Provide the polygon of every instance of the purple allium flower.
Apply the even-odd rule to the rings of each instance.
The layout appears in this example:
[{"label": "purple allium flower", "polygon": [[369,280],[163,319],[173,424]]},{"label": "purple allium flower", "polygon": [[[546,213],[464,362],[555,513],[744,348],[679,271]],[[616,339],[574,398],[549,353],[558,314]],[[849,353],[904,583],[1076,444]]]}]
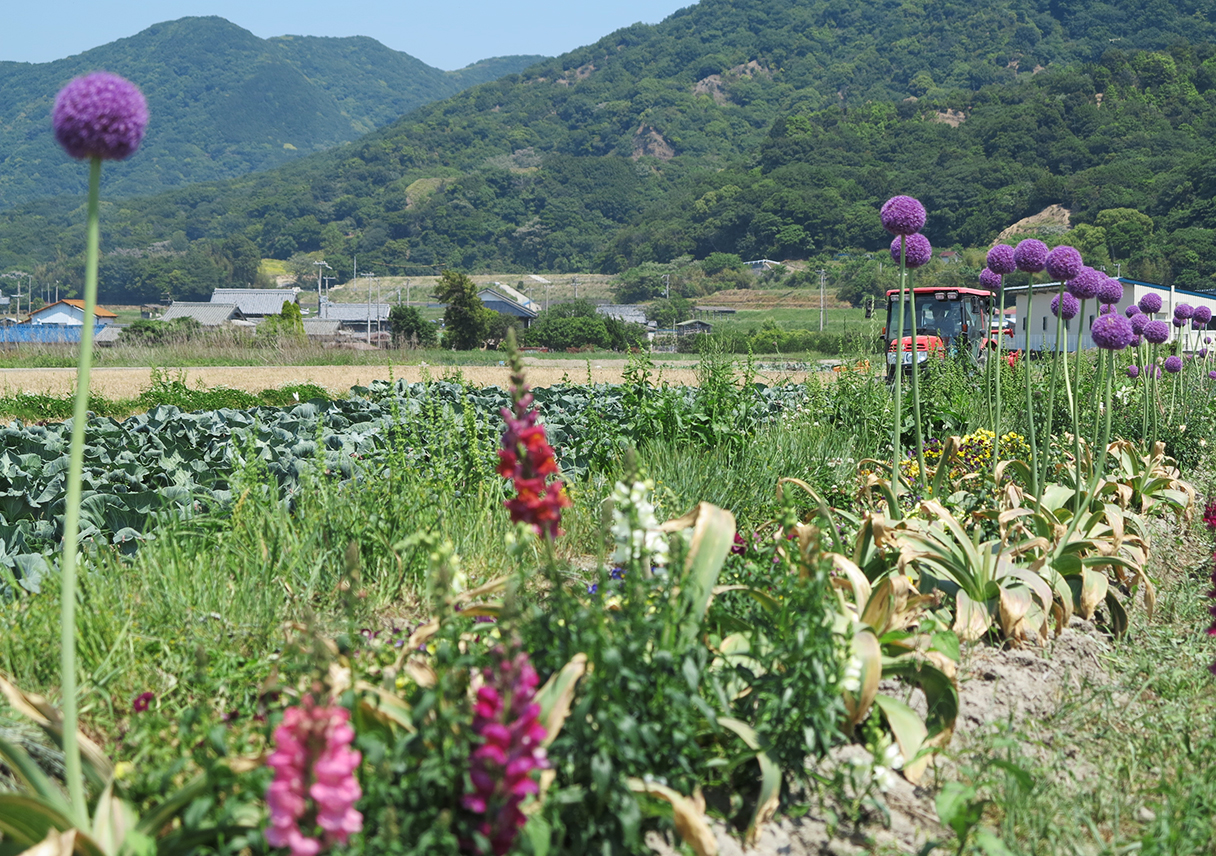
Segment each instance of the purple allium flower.
[{"label": "purple allium flower", "polygon": [[1207,375],[1209,379],[1216,380],[1216,370],[1211,370],[1213,371],[1209,371]]},{"label": "purple allium flower", "polygon": [[1196,320],[1193,317],[1191,320],[1191,325],[1192,329],[1197,331],[1205,329],[1207,325]]},{"label": "purple allium flower", "polygon": [[883,227],[888,231],[896,235],[910,235],[918,233],[924,227],[926,220],[926,211],[922,203],[913,197],[900,195],[892,197],[882,206],[880,214]]},{"label": "purple allium flower", "polygon": [[1080,300],[1092,299],[1097,296],[1103,277],[1101,273],[1089,267],[1083,267],[1075,277],[1066,282],[1066,290]]},{"label": "purple allium flower", "polygon": [[1208,345],[1212,344],[1212,337],[1208,336],[1209,337],[1204,337],[1204,344]]},{"label": "purple allium flower", "polygon": [[1181,371],[1183,364],[1181,358],[1176,355],[1171,355],[1164,360],[1164,370],[1171,373],[1177,373]]},{"label": "purple allium flower", "polygon": [[485,684],[477,690],[473,731],[483,742],[471,753],[469,775],[473,789],[462,797],[463,808],[479,817],[477,830],[491,846],[487,852],[506,854],[527,820],[520,807],[526,797],[539,792],[539,786],[532,773],[549,767],[542,744],[548,733],[539,720],[540,706],[533,701],[538,678],[526,654],[521,651],[512,658],[500,650],[501,661],[498,669],[484,669]]},{"label": "purple allium flower", "polygon": [[1125,310],[1125,314],[1129,319],[1136,315],[1142,314],[1139,306],[1133,303],[1128,306]]},{"label": "purple allium flower", "polygon": [[1186,325],[1186,320],[1178,317],[1175,317],[1170,320],[1175,328],[1181,328]]},{"label": "purple allium flower", "polygon": [[1150,323],[1152,319],[1146,314],[1141,313],[1132,316],[1129,318],[1134,333],[1138,335],[1143,334],[1145,329],[1146,325]]},{"label": "purple allium flower", "polygon": [[1115,313],[1100,316],[1094,322],[1091,328],[1091,337],[1093,342],[1097,347],[1108,350],[1122,350],[1129,345],[1133,335],[1130,321],[1123,316]]},{"label": "purple allium flower", "polygon": [[[927,238],[920,234],[910,234],[905,237],[904,259],[907,267],[911,269],[920,267],[928,263],[932,256],[932,247]],[[900,238],[896,236],[891,245],[891,255],[895,263],[900,263]]]},{"label": "purple allium flower", "polygon": [[1078,313],[1080,309],[1079,301],[1069,293],[1065,292],[1062,300],[1059,294],[1053,297],[1051,304],[1051,310],[1052,314],[1065,320],[1069,320],[1075,317]]},{"label": "purple allium flower", "polygon": [[1197,352],[1197,356],[1201,359],[1205,359],[1207,357],[1208,351],[1206,348],[1202,348]]},{"label": "purple allium flower", "polygon": [[1116,310],[1114,304],[1102,304],[1099,309],[1099,315],[1113,314]]},{"label": "purple allium flower", "polygon": [[1123,294],[1123,288],[1121,283],[1117,279],[1106,277],[1099,284],[1097,296],[1100,303],[1108,305],[1116,304],[1122,300]]},{"label": "purple allium flower", "polygon": [[1153,344],[1161,344],[1167,341],[1169,337],[1169,328],[1164,321],[1156,320],[1151,320],[1145,324],[1141,332],[1147,341]]},{"label": "purple allium flower", "polygon": [[1202,305],[1193,308],[1192,321],[1197,322],[1205,326],[1211,321],[1212,316],[1212,312],[1209,307]]},{"label": "purple allium flower", "polygon": [[1139,347],[1141,343],[1141,338],[1142,338],[1140,334],[1134,334],[1130,346],[1133,347]]},{"label": "purple allium flower", "polygon": [[1083,266],[1083,262],[1080,252],[1071,246],[1062,245],[1051,250],[1046,256],[1046,270],[1053,279],[1066,280],[1075,276]]},{"label": "purple allium flower", "polygon": [[1036,239],[1025,239],[1018,244],[1014,251],[1015,262],[1018,270],[1025,272],[1035,273],[1042,271],[1046,267],[1047,253],[1047,247],[1043,242]]},{"label": "purple allium flower", "polygon": [[99,71],[72,80],[57,95],[52,113],[53,128],[57,141],[72,158],[83,159],[94,157],[111,160],[122,160],[133,154],[142,142],[148,121],[147,103],[137,86],[117,75]]},{"label": "purple allium flower", "polygon": [[152,692],[143,692],[134,699],[132,703],[132,710],[135,712],[144,712],[148,710],[155,697]]},{"label": "purple allium flower", "polygon": [[1134,364],[1132,364],[1127,367],[1126,373],[1128,378],[1132,379],[1136,379],[1140,374],[1140,370],[1138,366]]},{"label": "purple allium flower", "polygon": [[1178,319],[1185,320],[1189,320],[1193,315],[1195,309],[1186,303],[1179,303],[1174,307],[1173,316]]},{"label": "purple allium flower", "polygon": [[1148,314],[1152,314],[1161,310],[1162,306],[1162,300],[1160,295],[1151,292],[1142,296],[1138,304],[1141,311]]},{"label": "purple allium flower", "polygon": [[995,273],[1003,275],[1012,273],[1018,269],[1016,261],[1014,248],[1005,244],[997,244],[989,250],[986,259],[987,267]]},{"label": "purple allium flower", "polygon": [[1002,282],[1002,276],[988,268],[984,268],[979,275],[979,282],[981,286],[991,291],[996,291],[1000,289]]}]

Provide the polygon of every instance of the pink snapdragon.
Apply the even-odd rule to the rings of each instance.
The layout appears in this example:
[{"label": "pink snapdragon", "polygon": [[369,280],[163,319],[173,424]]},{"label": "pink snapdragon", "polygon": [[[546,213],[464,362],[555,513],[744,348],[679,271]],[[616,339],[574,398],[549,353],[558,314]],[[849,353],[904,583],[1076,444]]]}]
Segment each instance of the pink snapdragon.
[{"label": "pink snapdragon", "polygon": [[540,707],[533,701],[538,679],[526,653],[521,652],[509,660],[504,653],[498,669],[487,668],[484,672],[486,683],[478,689],[473,728],[482,741],[470,757],[470,779],[473,789],[462,798],[463,808],[479,817],[476,830],[489,846],[488,852],[480,842],[467,842],[466,849],[479,854],[490,853],[500,856],[508,852],[526,819],[520,807],[526,797],[540,790],[532,772],[548,767],[542,743],[547,733],[539,721]]},{"label": "pink snapdragon", "polygon": [[[271,823],[264,836],[273,847],[287,847],[293,856],[314,856],[333,843],[345,843],[351,834],[362,831],[362,815],[353,807],[363,794],[354,773],[361,761],[361,752],[349,748],[355,734],[349,723],[349,711],[339,707],[317,707],[310,697],[305,697],[303,704],[286,709],[282,723],[274,731],[275,750],[266,761],[276,774],[266,794]],[[311,833],[319,826],[322,835],[310,836],[301,829],[301,821]]]}]

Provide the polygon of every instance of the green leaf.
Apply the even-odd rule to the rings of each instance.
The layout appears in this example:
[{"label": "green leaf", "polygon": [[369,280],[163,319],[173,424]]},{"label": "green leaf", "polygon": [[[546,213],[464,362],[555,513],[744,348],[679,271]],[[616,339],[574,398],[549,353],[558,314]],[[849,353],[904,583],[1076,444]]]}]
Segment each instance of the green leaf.
[{"label": "green leaf", "polygon": [[936,809],[941,822],[953,830],[961,841],[965,841],[971,829],[980,821],[986,801],[977,799],[976,788],[955,782],[947,782],[938,795],[935,802]]},{"label": "green leaf", "polygon": [[71,808],[67,800],[24,750],[0,737],[0,758],[25,787],[64,817],[70,817],[72,813]]}]

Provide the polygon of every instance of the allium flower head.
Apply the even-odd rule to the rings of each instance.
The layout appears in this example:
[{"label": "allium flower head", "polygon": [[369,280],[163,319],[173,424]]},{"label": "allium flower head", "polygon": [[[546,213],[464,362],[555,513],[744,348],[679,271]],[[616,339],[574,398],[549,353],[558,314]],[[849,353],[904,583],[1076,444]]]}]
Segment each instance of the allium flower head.
[{"label": "allium flower head", "polygon": [[1163,366],[1165,370],[1170,373],[1177,373],[1181,371],[1183,364],[1181,358],[1176,355],[1171,355],[1165,359]]},{"label": "allium flower head", "polygon": [[1164,321],[1158,320],[1151,320],[1144,325],[1142,333],[1147,341],[1153,344],[1161,344],[1167,341],[1169,337],[1169,327]]},{"label": "allium flower head", "polygon": [[1003,275],[1012,273],[1018,269],[1016,261],[1014,248],[1005,244],[997,244],[989,250],[986,259],[987,267],[995,273]]},{"label": "allium flower head", "polygon": [[[349,713],[345,708],[319,706],[308,696],[301,705],[288,708],[274,734],[275,749],[266,760],[276,773],[267,791],[266,800],[270,815],[270,826],[265,833],[266,840],[274,847],[287,847],[293,856],[316,856],[325,846],[346,842],[349,836],[362,830],[362,816],[354,807],[363,794],[354,773],[362,759],[361,753],[349,748],[355,734],[349,723]],[[316,826],[323,830],[321,839],[309,835]]]},{"label": "allium flower head", "polygon": [[469,772],[472,789],[462,799],[463,808],[477,816],[477,831],[489,846],[488,852],[472,841],[469,848],[479,853],[507,854],[527,819],[520,808],[526,796],[540,792],[532,772],[549,767],[542,744],[548,734],[539,721],[540,706],[533,701],[538,679],[526,653],[521,652],[510,658],[499,650],[501,659],[497,669],[487,667],[484,671],[485,683],[477,691],[473,731],[483,740],[471,755]]},{"label": "allium flower head", "polygon": [[1129,345],[1133,335],[1130,321],[1125,316],[1115,313],[1098,316],[1091,328],[1091,337],[1095,346],[1108,350],[1122,350]]},{"label": "allium flower head", "polygon": [[1210,370],[1207,375],[1209,379],[1216,380],[1216,370]]},{"label": "allium flower head", "polygon": [[1047,255],[1048,251],[1046,246],[1042,241],[1035,239],[1025,239],[1018,244],[1014,251],[1014,256],[1017,269],[1024,272],[1035,273],[1042,271],[1046,266]]},{"label": "allium flower head", "polygon": [[1076,316],[1080,309],[1079,301],[1069,293],[1065,292],[1062,297],[1059,295],[1054,296],[1051,302],[1051,310],[1052,314],[1065,320],[1070,320]]},{"label": "allium flower head", "polygon": [[1072,294],[1080,300],[1089,300],[1097,296],[1104,276],[1099,272],[1089,267],[1083,267],[1076,276],[1066,282],[1065,286],[1068,292]]},{"label": "allium flower head", "polygon": [[1083,262],[1080,252],[1073,247],[1061,245],[1051,250],[1046,256],[1046,271],[1054,280],[1066,280],[1075,276],[1083,266]]},{"label": "allium flower head", "polygon": [[996,291],[1000,289],[1002,282],[1002,276],[988,268],[984,268],[979,275],[979,283],[982,287],[992,291]]},{"label": "allium flower head", "polygon": [[[904,256],[905,263],[908,269],[921,267],[929,262],[932,256],[932,247],[927,238],[920,234],[909,234],[904,239],[905,243]],[[896,236],[891,245],[891,257],[897,265],[900,260],[900,238]]]},{"label": "allium flower head", "polygon": [[1101,280],[1098,288],[1097,297],[1100,303],[1107,305],[1114,305],[1121,301],[1123,296],[1123,286],[1119,281],[1113,278],[1106,277]]},{"label": "allium flower head", "polygon": [[1187,320],[1176,316],[1171,319],[1171,322],[1175,328],[1181,328],[1186,325]]},{"label": "allium flower head", "polygon": [[1193,308],[1192,321],[1205,326],[1211,321],[1212,315],[1211,309],[1205,305],[1201,305]]},{"label": "allium flower head", "polygon": [[1174,308],[1173,313],[1174,317],[1183,320],[1190,320],[1194,312],[1194,308],[1186,303],[1179,303]]},{"label": "allium flower head", "polygon": [[1162,300],[1159,294],[1149,292],[1142,296],[1138,304],[1142,312],[1149,314],[1153,314],[1161,310],[1162,306]]},{"label": "allium flower head", "polygon": [[1116,311],[1114,304],[1102,304],[1099,309],[1099,315],[1111,314]]},{"label": "allium flower head", "polygon": [[1134,303],[1128,306],[1125,310],[1125,315],[1129,318],[1142,313],[1138,305]]},{"label": "allium flower head", "polygon": [[883,227],[888,231],[896,235],[910,235],[918,233],[925,225],[927,214],[923,204],[913,197],[900,195],[892,197],[882,206],[880,214]]},{"label": "allium flower head", "polygon": [[1141,334],[1134,334],[1131,341],[1130,346],[1138,348],[1140,346],[1142,337]]},{"label": "allium flower head", "polygon": [[1146,325],[1150,323],[1152,319],[1146,314],[1141,313],[1130,316],[1130,321],[1134,333],[1138,335],[1143,334],[1145,329]]},{"label": "allium flower head", "polygon": [[137,86],[117,75],[99,71],[72,80],[57,95],[52,113],[52,121],[56,140],[71,157],[81,159],[96,157],[109,160],[122,160],[133,154],[142,142],[148,121],[147,103]]},{"label": "allium flower head", "polygon": [[1132,364],[1127,367],[1126,373],[1128,378],[1132,379],[1136,379],[1140,374],[1140,370],[1138,366],[1134,364]]}]

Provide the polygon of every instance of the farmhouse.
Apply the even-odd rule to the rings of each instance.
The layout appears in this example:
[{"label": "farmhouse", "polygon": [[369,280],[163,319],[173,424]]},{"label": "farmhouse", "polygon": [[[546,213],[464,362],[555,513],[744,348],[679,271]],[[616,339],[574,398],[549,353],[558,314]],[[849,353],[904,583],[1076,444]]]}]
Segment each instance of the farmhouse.
[{"label": "farmhouse", "polygon": [[215,289],[209,301],[214,304],[228,304],[237,306],[247,319],[255,320],[274,315],[279,315],[285,302],[298,303],[298,289],[255,289],[230,288],[226,289]]},{"label": "farmhouse", "polygon": [[[77,299],[63,299],[33,312],[27,322],[34,326],[48,326],[69,327],[84,326],[84,301]],[[101,307],[95,307],[94,322],[97,326],[112,323],[118,318],[116,314]]]},{"label": "farmhouse", "polygon": [[170,321],[180,318],[192,318],[205,328],[212,328],[229,325],[239,322],[247,322],[246,316],[236,304],[177,301],[170,305],[161,316],[161,320]]}]

